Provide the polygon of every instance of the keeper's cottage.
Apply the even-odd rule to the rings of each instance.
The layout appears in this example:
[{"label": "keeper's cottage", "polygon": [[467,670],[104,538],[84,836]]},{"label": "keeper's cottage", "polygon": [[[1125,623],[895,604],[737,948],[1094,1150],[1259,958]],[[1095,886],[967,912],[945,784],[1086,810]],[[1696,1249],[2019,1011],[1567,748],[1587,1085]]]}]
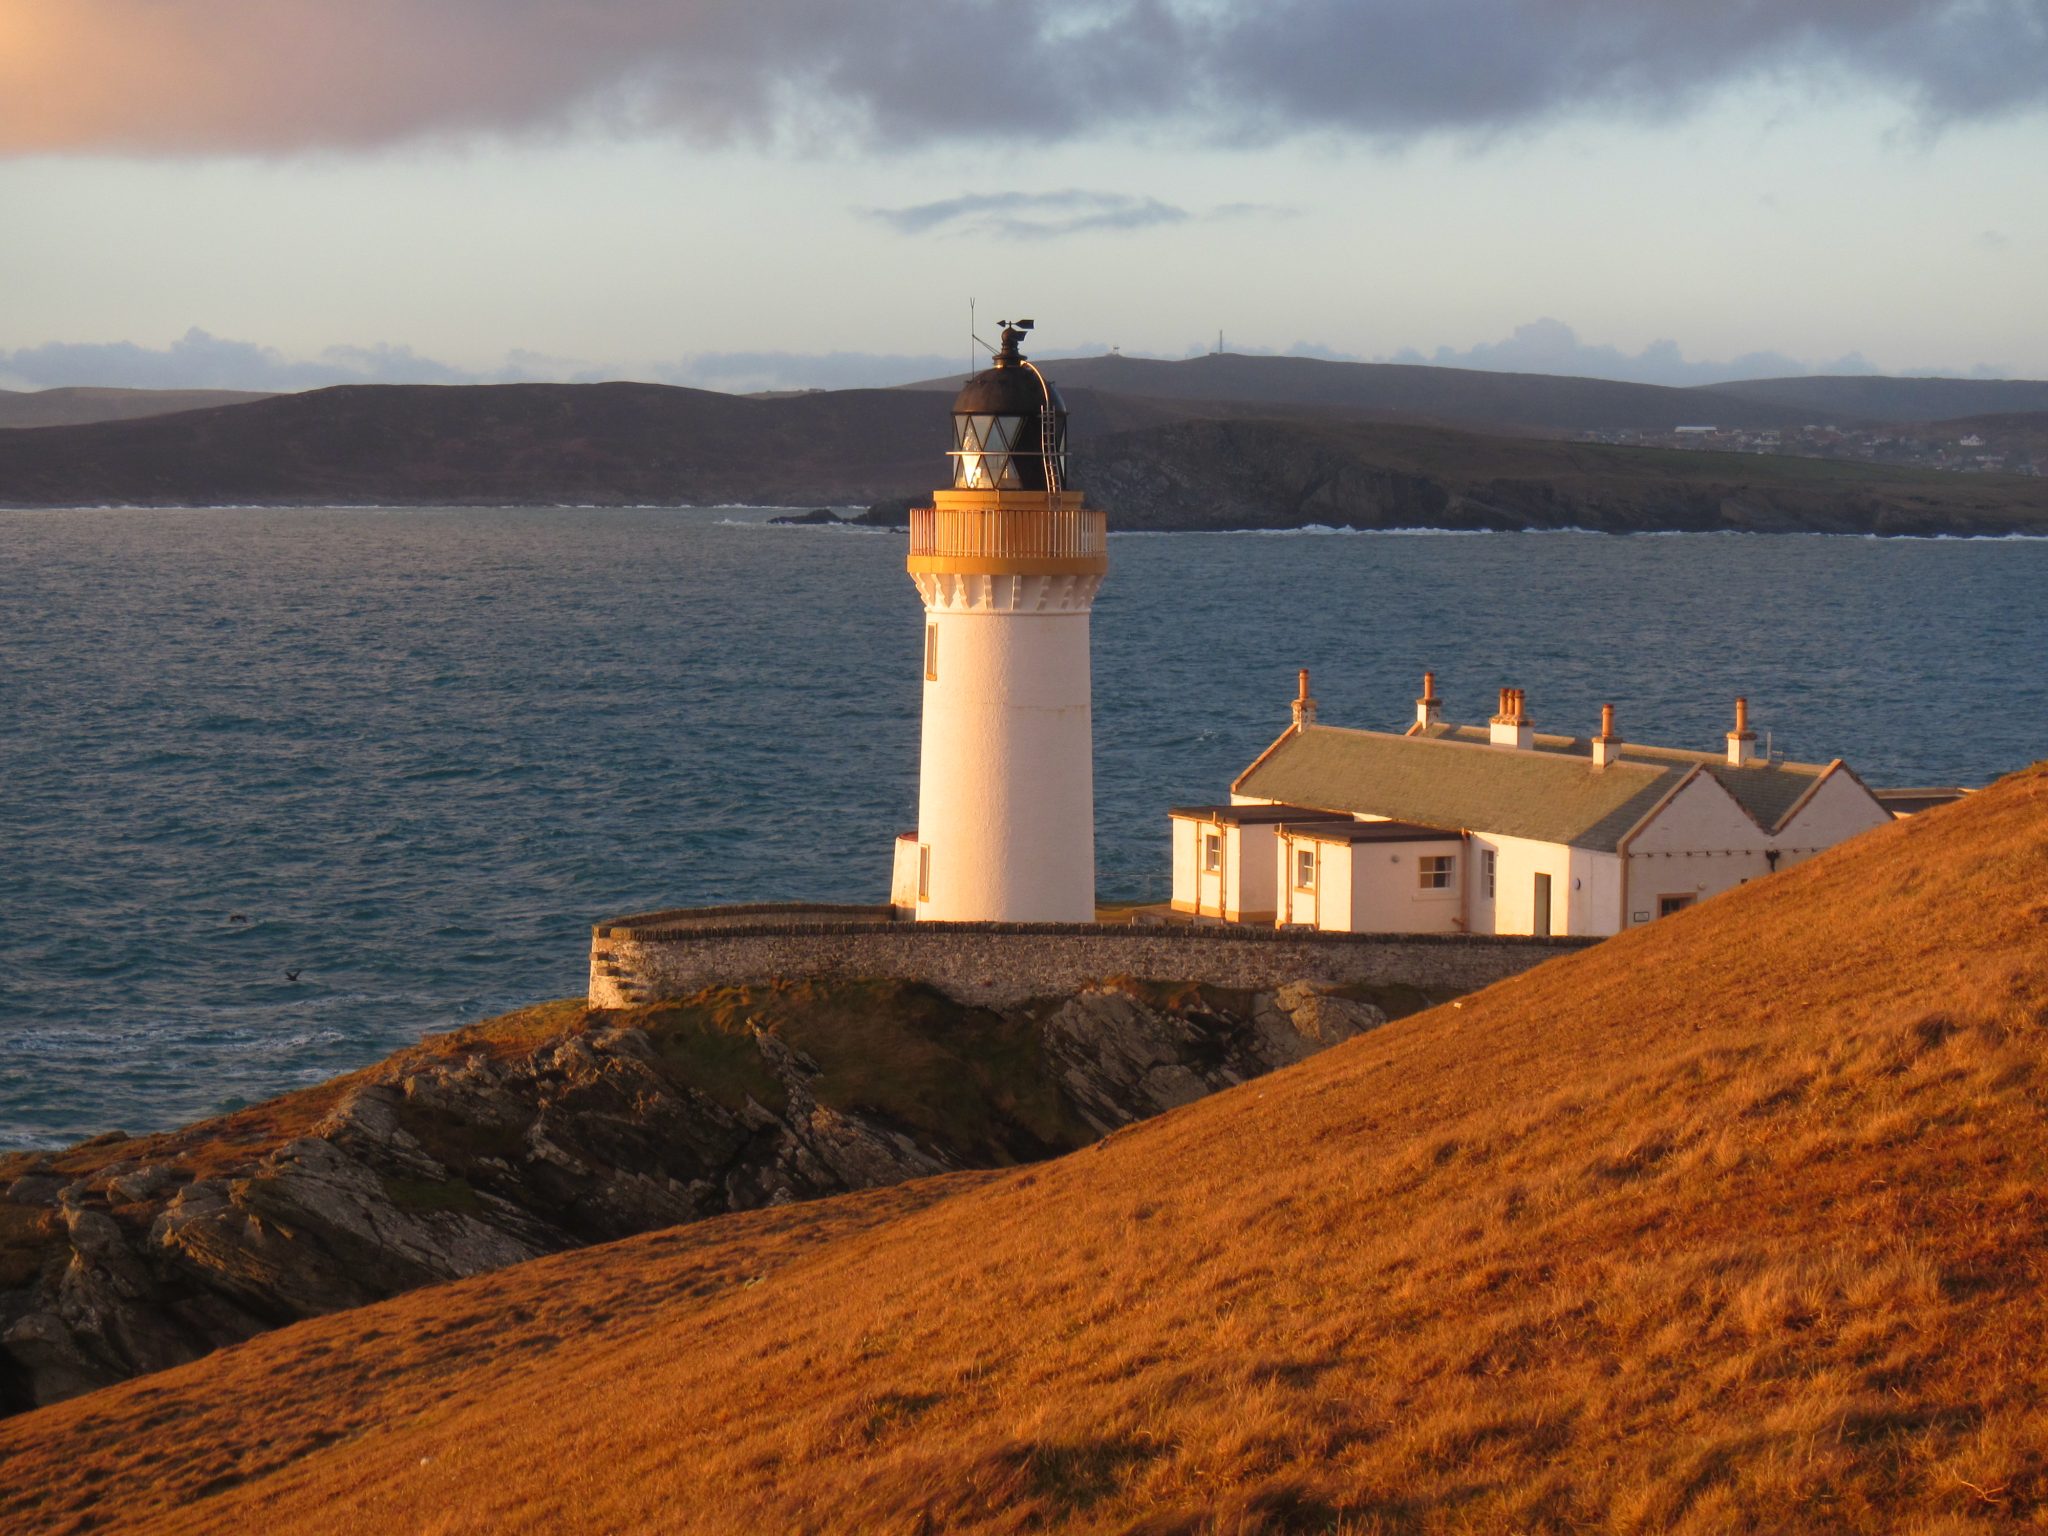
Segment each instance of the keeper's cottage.
[{"label": "keeper's cottage", "polygon": [[1429,673],[1405,734],[1322,726],[1303,671],[1290,727],[1231,784],[1230,804],[1172,809],[1173,908],[1196,917],[1351,931],[1611,936],[1803,859],[1892,818],[1893,810],[1840,760],[1819,764],[1780,761],[1760,753],[1741,698],[1722,753],[1655,747],[1622,740],[1611,704],[1603,709],[1600,734],[1582,737],[1536,733],[1521,689],[1502,689],[1498,709],[1485,726],[1447,723]]}]

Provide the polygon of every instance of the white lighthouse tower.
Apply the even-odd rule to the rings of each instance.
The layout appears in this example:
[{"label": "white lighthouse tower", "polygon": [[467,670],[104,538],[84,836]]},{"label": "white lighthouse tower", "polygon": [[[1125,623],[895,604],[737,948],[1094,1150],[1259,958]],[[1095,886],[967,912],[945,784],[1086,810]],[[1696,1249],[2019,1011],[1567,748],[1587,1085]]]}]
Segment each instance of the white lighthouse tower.
[{"label": "white lighthouse tower", "polygon": [[1065,487],[1066,411],[1056,390],[1017,348],[1031,321],[1004,322],[995,367],[970,378],[955,401],[951,486],[935,492],[932,507],[912,510],[908,568],[926,611],[918,832],[898,843],[894,900],[922,921],[1093,921],[1095,892],[1089,615],[1107,566],[1105,517]]}]

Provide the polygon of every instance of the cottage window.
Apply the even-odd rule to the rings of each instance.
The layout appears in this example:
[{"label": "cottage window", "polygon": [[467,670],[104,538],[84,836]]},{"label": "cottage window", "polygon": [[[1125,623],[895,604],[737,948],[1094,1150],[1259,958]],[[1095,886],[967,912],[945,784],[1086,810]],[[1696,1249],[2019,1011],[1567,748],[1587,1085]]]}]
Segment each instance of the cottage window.
[{"label": "cottage window", "polygon": [[1296,876],[1295,883],[1298,889],[1309,890],[1314,889],[1316,861],[1313,847],[1298,849],[1296,853]]},{"label": "cottage window", "polygon": [[1455,857],[1447,855],[1423,855],[1418,860],[1418,881],[1420,888],[1428,890],[1442,890],[1451,888]]},{"label": "cottage window", "polygon": [[1482,850],[1482,864],[1485,896],[1490,900],[1496,896],[1497,855],[1495,849]]},{"label": "cottage window", "polygon": [[936,681],[938,676],[938,630],[936,624],[928,624],[926,632],[925,655],[925,668],[924,673],[926,680]]},{"label": "cottage window", "polygon": [[1210,833],[1204,835],[1204,869],[1211,872],[1219,871],[1221,867],[1221,838],[1219,834]]},{"label": "cottage window", "polygon": [[1697,895],[1691,893],[1660,896],[1658,904],[1658,917],[1670,916],[1695,904]]},{"label": "cottage window", "polygon": [[917,894],[920,901],[930,900],[931,878],[931,850],[929,845],[919,845],[918,883]]}]

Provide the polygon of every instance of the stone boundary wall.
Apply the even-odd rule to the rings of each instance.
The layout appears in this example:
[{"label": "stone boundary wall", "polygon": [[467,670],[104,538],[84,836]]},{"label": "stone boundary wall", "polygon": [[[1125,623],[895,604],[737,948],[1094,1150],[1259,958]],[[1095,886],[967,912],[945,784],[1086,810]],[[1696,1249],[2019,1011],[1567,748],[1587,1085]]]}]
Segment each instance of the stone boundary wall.
[{"label": "stone boundary wall", "polygon": [[1472,990],[1519,973],[1555,956],[1588,947],[1597,939],[1388,934],[1358,935],[1185,925],[927,923],[817,920],[815,909],[785,909],[788,921],[731,920],[698,925],[673,912],[603,924],[594,929],[588,1001],[599,1008],[691,995],[704,988],[784,978],[856,979],[884,977],[924,981],[962,1001],[1002,1005],[1062,993],[1117,976],[1267,991],[1298,979],[1328,984],[1365,983]]}]

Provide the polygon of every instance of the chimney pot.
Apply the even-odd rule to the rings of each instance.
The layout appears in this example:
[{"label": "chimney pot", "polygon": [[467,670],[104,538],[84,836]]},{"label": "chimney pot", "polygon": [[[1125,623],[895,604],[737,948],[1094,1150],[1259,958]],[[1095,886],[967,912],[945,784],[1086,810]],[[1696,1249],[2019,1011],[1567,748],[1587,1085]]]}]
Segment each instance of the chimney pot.
[{"label": "chimney pot", "polygon": [[1309,669],[1303,668],[1298,671],[1298,693],[1291,706],[1293,726],[1298,730],[1314,724],[1316,720],[1317,702],[1309,693],[1310,679]]},{"label": "chimney pot", "polygon": [[1416,700],[1416,728],[1425,730],[1438,724],[1440,720],[1440,700],[1436,697],[1434,671],[1424,671],[1421,696]]},{"label": "chimney pot", "polygon": [[1602,705],[1601,734],[1592,741],[1591,752],[1593,767],[1604,768],[1619,755],[1621,743],[1615,729],[1615,708],[1613,704],[1607,703]]},{"label": "chimney pot", "polygon": [[1755,760],[1755,732],[1749,727],[1746,697],[1738,696],[1735,701],[1735,728],[1726,735],[1726,761],[1731,766],[1746,766]]},{"label": "chimney pot", "polygon": [[1500,695],[1500,709],[1491,721],[1490,744],[1526,749],[1533,745],[1533,731],[1526,713],[1523,690],[1516,688],[1502,688]]}]

